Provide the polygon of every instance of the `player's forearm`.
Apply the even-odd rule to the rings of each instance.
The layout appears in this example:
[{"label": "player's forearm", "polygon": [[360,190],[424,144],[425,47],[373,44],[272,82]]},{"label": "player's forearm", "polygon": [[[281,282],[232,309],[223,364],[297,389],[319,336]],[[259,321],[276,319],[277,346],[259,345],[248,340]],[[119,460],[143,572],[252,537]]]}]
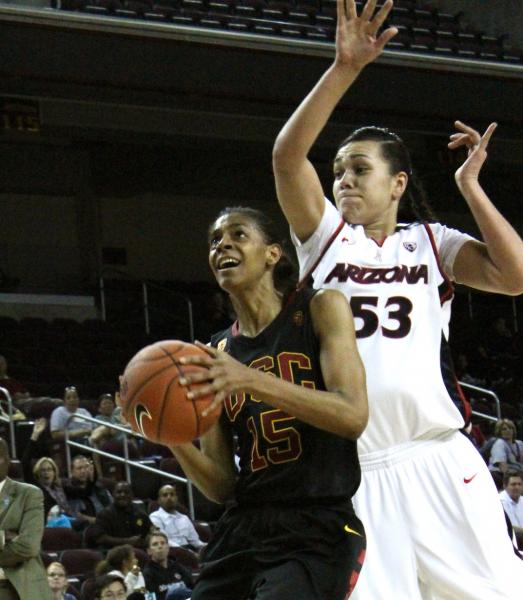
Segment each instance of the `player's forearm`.
[{"label": "player's forearm", "polygon": [[211,500],[220,504],[224,503],[232,498],[234,493],[235,475],[232,469],[226,469],[219,464],[216,460],[206,455],[192,444],[184,444],[171,447],[171,449],[181,466],[185,474],[198,488],[203,494]]},{"label": "player's forearm", "polygon": [[513,295],[523,294],[523,241],[516,231],[494,205],[476,179],[460,183],[460,190],[470,209],[485,243],[489,258],[495,270],[497,292]]},{"label": "player's forearm", "polygon": [[273,150],[273,162],[275,170],[295,170],[295,162],[304,160],[318,136],[325,126],[334,109],[344,94],[360,73],[359,69],[340,68],[334,63],[325,73],[292,115],[282,129],[276,139]]},{"label": "player's forearm", "polygon": [[348,439],[357,439],[364,430],[368,418],[366,392],[364,381],[357,383],[351,390],[341,391],[321,391],[304,387],[253,369],[253,379],[248,391],[253,397],[285,412],[310,425]]}]

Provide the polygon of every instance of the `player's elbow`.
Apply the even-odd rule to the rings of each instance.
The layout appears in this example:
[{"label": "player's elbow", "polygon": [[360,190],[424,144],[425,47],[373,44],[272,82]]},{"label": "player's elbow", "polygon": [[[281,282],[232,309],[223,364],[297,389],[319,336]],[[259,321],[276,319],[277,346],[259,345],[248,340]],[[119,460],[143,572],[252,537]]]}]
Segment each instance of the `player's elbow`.
[{"label": "player's elbow", "polygon": [[346,411],[345,418],[343,419],[344,427],[343,436],[354,441],[360,437],[364,431],[368,423],[369,415],[368,405],[366,392],[362,391],[356,399],[353,394],[350,403],[350,410]]}]

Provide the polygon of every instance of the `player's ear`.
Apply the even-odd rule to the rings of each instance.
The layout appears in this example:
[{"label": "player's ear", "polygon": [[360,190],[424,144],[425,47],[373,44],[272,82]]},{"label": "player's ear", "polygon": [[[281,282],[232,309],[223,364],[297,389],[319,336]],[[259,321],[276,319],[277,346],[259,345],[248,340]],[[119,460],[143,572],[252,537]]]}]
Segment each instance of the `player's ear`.
[{"label": "player's ear", "polygon": [[267,248],[267,265],[273,266],[278,263],[281,257],[283,252],[282,247],[278,244],[270,244]]}]

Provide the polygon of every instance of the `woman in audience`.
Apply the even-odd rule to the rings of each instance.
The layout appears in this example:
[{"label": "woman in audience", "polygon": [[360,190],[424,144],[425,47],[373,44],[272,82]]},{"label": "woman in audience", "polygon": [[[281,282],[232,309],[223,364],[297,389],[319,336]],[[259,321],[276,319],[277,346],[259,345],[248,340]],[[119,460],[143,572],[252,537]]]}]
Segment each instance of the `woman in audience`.
[{"label": "woman in audience", "polygon": [[42,489],[44,496],[44,515],[47,515],[53,506],[58,505],[62,513],[73,516],[73,512],[69,505],[61,483],[58,467],[53,459],[49,457],[41,457],[35,464],[32,470],[32,477],[27,482],[34,484]]},{"label": "woman in audience", "polygon": [[[119,576],[124,580],[127,592],[127,596],[134,599],[143,598],[142,593],[146,591],[144,578],[137,561],[133,546],[126,544],[115,547],[108,551],[106,558],[99,563],[95,570],[96,575],[106,574]],[[138,595],[133,593],[138,591]]]},{"label": "woman in audience", "polygon": [[65,568],[60,562],[51,562],[47,568],[47,574],[49,586],[51,590],[53,600],[76,600],[75,596],[66,592],[69,585]]},{"label": "woman in audience", "polygon": [[489,460],[489,468],[496,483],[499,489],[503,489],[503,474],[510,468],[518,470],[523,472],[523,441],[516,439],[517,430],[514,422],[509,419],[499,419],[496,424],[494,434],[496,439],[491,448]]},{"label": "woman in audience", "polygon": [[117,575],[108,574],[97,578],[95,583],[94,592],[94,600],[124,600],[127,596],[125,584],[123,578]]}]

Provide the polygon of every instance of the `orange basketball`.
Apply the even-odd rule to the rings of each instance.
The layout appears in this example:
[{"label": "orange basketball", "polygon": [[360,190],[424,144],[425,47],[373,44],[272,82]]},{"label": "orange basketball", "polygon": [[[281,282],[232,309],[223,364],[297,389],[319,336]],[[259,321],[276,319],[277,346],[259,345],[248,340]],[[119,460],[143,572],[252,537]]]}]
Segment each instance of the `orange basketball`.
[{"label": "orange basketball", "polygon": [[132,429],[152,441],[167,445],[172,445],[190,442],[205,433],[219,418],[221,411],[221,405],[203,418],[202,413],[212,402],[214,394],[191,400],[186,395],[191,388],[196,389],[197,385],[186,387],[180,385],[179,379],[185,375],[199,371],[205,368],[195,365],[180,365],[175,361],[184,356],[205,354],[203,350],[192,344],[177,340],[167,340],[157,342],[142,349],[133,357],[126,367],[121,380],[120,397],[123,417],[130,425]]}]

